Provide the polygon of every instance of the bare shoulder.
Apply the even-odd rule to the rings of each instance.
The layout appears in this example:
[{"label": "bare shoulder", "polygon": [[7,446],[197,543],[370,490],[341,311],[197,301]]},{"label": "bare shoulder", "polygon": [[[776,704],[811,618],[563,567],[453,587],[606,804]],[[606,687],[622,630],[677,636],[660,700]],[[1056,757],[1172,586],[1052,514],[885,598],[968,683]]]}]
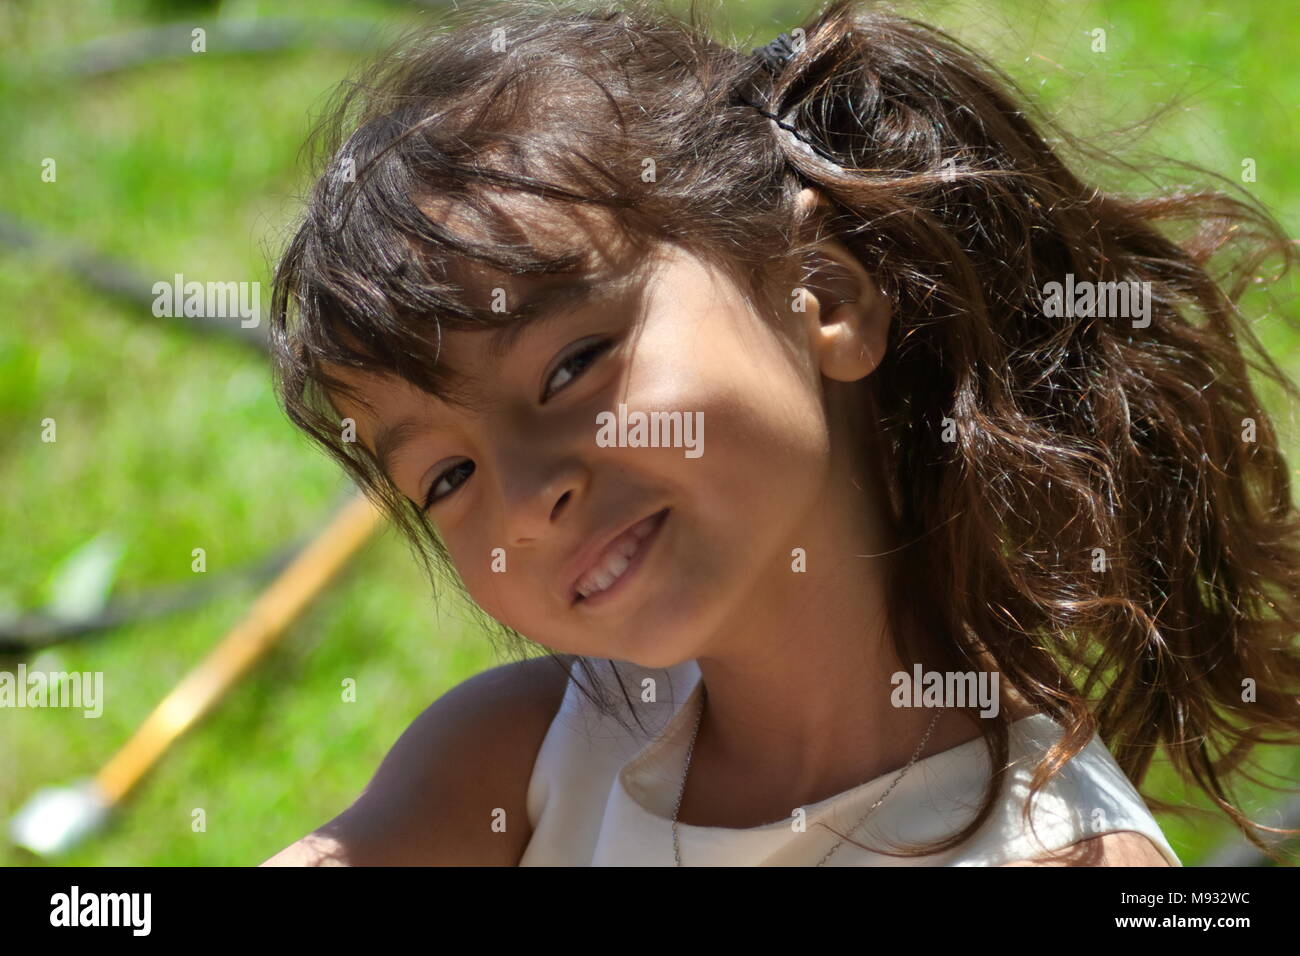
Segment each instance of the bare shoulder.
[{"label": "bare shoulder", "polygon": [[1057,857],[1009,862],[1001,865],[1006,866],[1100,866],[1169,867],[1169,863],[1154,843],[1144,834],[1134,831],[1114,831],[1079,841],[1062,850]]},{"label": "bare shoulder", "polygon": [[261,864],[267,866],[515,865],[532,837],[526,809],[527,790],[537,753],[563,698],[569,677],[560,660],[546,656],[494,667],[456,685],[425,709],[398,739],[359,798],[340,815]]}]

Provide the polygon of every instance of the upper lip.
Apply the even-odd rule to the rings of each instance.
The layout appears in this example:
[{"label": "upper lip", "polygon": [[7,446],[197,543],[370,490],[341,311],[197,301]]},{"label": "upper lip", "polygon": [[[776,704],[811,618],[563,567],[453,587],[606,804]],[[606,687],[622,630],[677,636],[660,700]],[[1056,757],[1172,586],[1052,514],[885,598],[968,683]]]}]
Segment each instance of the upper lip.
[{"label": "upper lip", "polygon": [[578,597],[577,583],[594,567],[606,548],[622,535],[642,522],[657,515],[665,509],[661,508],[617,526],[612,530],[592,537],[590,544],[580,549],[566,565],[562,580],[568,582],[567,599],[570,604]]}]

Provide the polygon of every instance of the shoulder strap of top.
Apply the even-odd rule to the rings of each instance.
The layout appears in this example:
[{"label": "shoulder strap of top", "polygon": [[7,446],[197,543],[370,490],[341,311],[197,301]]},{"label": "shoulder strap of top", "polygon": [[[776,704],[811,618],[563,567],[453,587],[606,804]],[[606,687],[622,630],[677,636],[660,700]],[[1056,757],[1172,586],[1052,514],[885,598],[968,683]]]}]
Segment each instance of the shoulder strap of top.
[{"label": "shoulder strap of top", "polygon": [[1182,865],[1138,791],[1124,773],[1098,734],[1035,797],[1028,827],[1023,824],[1022,811],[1034,771],[1049,748],[1059,740],[1064,729],[1048,715],[1037,714],[1013,724],[1013,745],[1017,754],[1008,773],[1007,798],[1004,803],[1001,862],[1032,859],[1062,850],[1079,841],[1110,832],[1131,831],[1141,833],[1153,842],[1172,867]]}]

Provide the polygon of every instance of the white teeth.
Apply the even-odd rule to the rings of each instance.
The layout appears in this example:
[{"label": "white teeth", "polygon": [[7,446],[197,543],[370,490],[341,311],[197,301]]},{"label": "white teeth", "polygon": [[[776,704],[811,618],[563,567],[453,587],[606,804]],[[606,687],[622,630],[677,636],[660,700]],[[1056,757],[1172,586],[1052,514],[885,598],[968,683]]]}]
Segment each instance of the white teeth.
[{"label": "white teeth", "polygon": [[576,589],[584,598],[609,588],[626,570],[642,541],[654,530],[655,522],[647,521],[623,536],[613,547],[609,548],[599,563],[594,567],[578,582]]}]

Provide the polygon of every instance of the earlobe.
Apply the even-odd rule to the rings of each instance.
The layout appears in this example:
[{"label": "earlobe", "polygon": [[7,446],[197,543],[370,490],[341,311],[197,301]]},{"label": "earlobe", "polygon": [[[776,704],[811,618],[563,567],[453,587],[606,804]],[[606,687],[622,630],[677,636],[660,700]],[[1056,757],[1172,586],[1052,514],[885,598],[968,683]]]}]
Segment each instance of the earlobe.
[{"label": "earlobe", "polygon": [[860,380],[873,372],[878,366],[883,355],[884,345],[883,336],[872,335],[870,328],[864,330],[860,322],[847,318],[840,318],[835,315],[850,307],[842,306],[832,314],[832,320],[823,324],[819,332],[820,344],[819,364],[822,375],[833,380],[848,382]]}]

